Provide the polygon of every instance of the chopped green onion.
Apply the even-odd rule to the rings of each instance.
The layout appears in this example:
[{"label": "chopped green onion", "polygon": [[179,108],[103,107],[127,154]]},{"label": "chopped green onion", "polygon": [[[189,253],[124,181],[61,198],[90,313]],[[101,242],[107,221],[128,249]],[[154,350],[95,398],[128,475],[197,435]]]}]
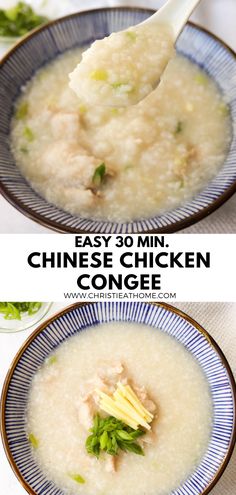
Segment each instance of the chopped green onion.
[{"label": "chopped green onion", "polygon": [[135,454],[144,456],[144,452],[142,448],[139,444],[135,443],[123,442],[119,442],[119,445],[122,450],[126,452],[130,452],[135,453]]},{"label": "chopped green onion", "polygon": [[115,116],[119,114],[119,109],[117,108],[111,108],[111,113]]},{"label": "chopped green onion", "polygon": [[27,114],[28,114],[29,106],[27,102],[22,102],[18,107],[16,111],[16,115],[15,115],[18,120],[20,120],[26,118]]},{"label": "chopped green onion", "polygon": [[130,170],[134,168],[134,165],[132,164],[127,164],[124,168],[124,170],[125,172]]},{"label": "chopped green onion", "polygon": [[28,315],[30,316],[33,315],[38,312],[39,309],[41,308],[42,304],[41,302],[31,302],[27,303],[24,303],[25,311],[28,311]]},{"label": "chopped green onion", "polygon": [[21,317],[20,312],[18,308],[15,304],[16,303],[6,302],[0,302],[0,314],[1,312],[4,316],[4,319],[9,320],[14,319],[21,320]]},{"label": "chopped green onion", "polygon": [[230,109],[229,105],[225,103],[221,103],[219,106],[219,110],[222,115],[227,117],[228,116],[230,115]]},{"label": "chopped green onion", "polygon": [[185,182],[183,178],[182,177],[179,181],[179,189],[183,189],[185,184]]},{"label": "chopped green onion", "polygon": [[205,86],[208,84],[208,79],[206,75],[202,73],[198,73],[195,77],[195,81],[200,85]]},{"label": "chopped green onion", "polygon": [[19,1],[14,7],[4,10],[0,8],[0,35],[3,36],[15,37],[24,35],[29,31],[42,24],[48,21],[46,17],[36,14],[32,7],[26,3]]},{"label": "chopped green onion", "polygon": [[107,431],[105,429],[102,434],[100,438],[100,444],[101,450],[105,450],[106,446],[107,448],[108,441],[108,437],[109,439]]},{"label": "chopped green onion", "polygon": [[49,366],[50,366],[56,363],[57,361],[57,356],[53,355],[51,356],[46,360],[46,364]]},{"label": "chopped green onion", "polygon": [[98,81],[106,81],[108,78],[108,74],[106,70],[102,69],[97,69],[90,73],[91,80],[92,79]]},{"label": "chopped green onion", "polygon": [[30,442],[33,447],[33,448],[37,449],[39,445],[39,442],[37,438],[35,437],[33,433],[30,433],[28,438]]},{"label": "chopped green onion", "polygon": [[125,83],[117,82],[115,83],[113,83],[112,86],[114,89],[119,88],[124,85],[125,85]]},{"label": "chopped green onion", "polygon": [[96,168],[94,174],[92,178],[92,182],[95,187],[99,187],[102,183],[104,180],[106,171],[106,167],[104,163],[102,163]]},{"label": "chopped green onion", "polygon": [[32,142],[35,138],[34,134],[30,127],[26,126],[23,131],[23,134],[26,139],[30,142]]},{"label": "chopped green onion", "polygon": [[75,474],[71,473],[70,475],[69,473],[69,477],[76,482],[80,484],[84,484],[85,483],[85,479],[79,474]]},{"label": "chopped green onion", "polygon": [[116,434],[121,440],[129,441],[133,441],[133,438],[132,437],[127,431],[123,430],[118,430],[117,429]]},{"label": "chopped green onion", "polygon": [[121,92],[128,93],[132,92],[134,88],[128,83],[122,82],[116,82],[111,84],[112,88],[114,88],[116,90],[120,90]]},{"label": "chopped green onion", "polygon": [[125,35],[132,41],[136,41],[137,37],[137,34],[133,31],[129,30],[131,31],[125,31]]},{"label": "chopped green onion", "polygon": [[178,121],[178,122],[175,129],[174,134],[176,135],[180,134],[183,130],[183,128],[184,126],[182,121]]},{"label": "chopped green onion", "polygon": [[4,319],[11,320],[9,319],[14,319],[21,320],[22,314],[26,313],[30,316],[34,315],[41,308],[42,304],[41,302],[0,302],[0,313],[4,315]]},{"label": "chopped green onion", "polygon": [[88,453],[99,458],[100,453],[103,451],[108,454],[114,456],[118,455],[120,450],[127,452],[132,452],[138,455],[144,455],[143,449],[135,440],[146,433],[142,429],[134,430],[121,421],[112,416],[102,418],[97,414],[94,418],[93,426],[90,430],[91,434],[87,438],[85,446]]},{"label": "chopped green onion", "polygon": [[27,154],[29,152],[27,148],[23,146],[20,148],[20,151],[25,154]]}]

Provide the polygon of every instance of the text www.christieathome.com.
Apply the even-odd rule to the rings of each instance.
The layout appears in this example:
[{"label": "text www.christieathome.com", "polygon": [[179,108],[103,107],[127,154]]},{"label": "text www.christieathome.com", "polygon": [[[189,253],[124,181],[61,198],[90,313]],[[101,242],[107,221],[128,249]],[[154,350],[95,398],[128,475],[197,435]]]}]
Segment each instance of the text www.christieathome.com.
[{"label": "text www.christieathome.com", "polygon": [[67,292],[63,294],[65,299],[88,300],[111,299],[134,299],[138,300],[142,299],[143,300],[168,300],[177,298],[177,294],[170,292],[139,292],[141,293],[136,292],[132,293],[128,292],[96,292]]}]

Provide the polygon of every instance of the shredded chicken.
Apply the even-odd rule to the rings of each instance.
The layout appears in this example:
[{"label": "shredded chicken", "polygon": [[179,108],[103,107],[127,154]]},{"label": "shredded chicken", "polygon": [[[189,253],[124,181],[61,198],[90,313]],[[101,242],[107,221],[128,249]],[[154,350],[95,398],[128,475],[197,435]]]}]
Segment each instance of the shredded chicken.
[{"label": "shredded chicken", "polygon": [[84,426],[87,429],[91,428],[91,427],[93,423],[93,418],[96,412],[96,405],[94,401],[92,396],[89,396],[86,400],[82,399],[81,402],[79,402],[77,406],[78,408],[78,417],[80,424]]},{"label": "shredded chicken", "polygon": [[[123,364],[119,361],[112,364],[108,362],[102,362],[98,369],[98,374],[93,379],[89,379],[84,385],[83,389],[80,390],[80,398],[78,402],[79,418],[82,425],[86,428],[91,426],[93,417],[98,407],[100,398],[96,391],[98,389],[111,396],[115,392],[118,381],[125,385],[129,382]],[[156,409],[156,405],[149,397],[145,387],[141,387],[134,383],[132,383],[132,387],[145,408],[152,413],[154,413]]]},{"label": "shredded chicken", "polygon": [[155,434],[151,431],[147,432],[142,438],[141,436],[140,442],[142,445],[147,444],[151,444],[153,443],[155,438]]},{"label": "shredded chicken", "polygon": [[187,157],[188,161],[196,160],[199,159],[199,151],[197,147],[197,146],[192,145],[188,145],[187,150]]},{"label": "shredded chicken", "polygon": [[98,369],[98,375],[104,382],[105,383],[111,386],[112,384],[116,385],[116,384],[121,378],[124,373],[124,367],[120,361],[113,363],[112,365],[108,362],[103,362]]},{"label": "shredded chicken", "polygon": [[51,120],[51,128],[55,139],[62,139],[65,133],[72,139],[78,140],[79,128],[79,118],[77,113],[75,111],[74,113],[70,112],[66,113],[59,112],[54,114]]},{"label": "shredded chicken", "polygon": [[106,393],[110,394],[114,393],[117,382],[121,380],[124,384],[128,381],[124,377],[124,367],[121,362],[116,362],[111,365],[109,362],[103,362],[98,369],[98,375],[93,378],[88,380],[84,385],[83,389],[80,390],[80,397],[77,404],[79,422],[87,429],[91,427],[93,422],[93,418],[98,408],[99,401],[99,397],[95,390],[98,389]]},{"label": "shredded chicken", "polygon": [[105,470],[108,472],[112,473],[116,472],[117,468],[117,460],[115,456],[107,455],[105,462]]},{"label": "shredded chicken", "polygon": [[148,397],[147,389],[146,391],[145,387],[140,387],[135,384],[133,384],[132,387],[134,390],[139,399],[142,403],[143,405],[149,412],[153,413],[156,411],[156,407],[155,403]]}]

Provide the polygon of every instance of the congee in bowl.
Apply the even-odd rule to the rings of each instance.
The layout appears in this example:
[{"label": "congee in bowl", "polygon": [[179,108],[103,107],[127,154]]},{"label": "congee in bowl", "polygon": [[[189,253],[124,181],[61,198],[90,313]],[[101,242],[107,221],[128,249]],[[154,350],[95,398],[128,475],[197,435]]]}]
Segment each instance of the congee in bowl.
[{"label": "congee in bowl", "polygon": [[202,495],[208,493],[224,470],[232,452],[235,438],[235,384],[227,362],[213,341],[197,323],[170,306],[145,303],[110,303],[77,304],[62,311],[43,324],[31,335],[16,357],[5,382],[2,399],[2,427],[5,450],[17,475],[29,493],[39,495],[103,495],[124,493],[130,495],[174,495],[183,494]]},{"label": "congee in bowl", "polygon": [[[186,25],[178,41],[176,55],[165,31],[161,32],[159,42],[164,55],[158,54],[153,62],[152,72],[146,74],[145,36],[133,27],[150,15],[152,11],[120,8],[85,12],[60,19],[41,28],[15,47],[2,63],[0,74],[1,93],[0,102],[4,117],[0,126],[0,133],[3,137],[3,152],[0,158],[0,175],[3,194],[23,212],[40,222],[62,231],[110,232],[175,231],[198,220],[215,209],[234,192],[236,178],[234,120],[236,62],[232,52],[209,34],[194,25]],[[115,50],[116,71],[109,71],[109,59],[99,66],[91,64],[85,78],[90,83],[81,89],[78,74],[82,53],[96,40],[123,29],[122,44],[134,53],[127,72],[118,63],[119,49]],[[158,77],[171,53],[173,57],[162,75],[160,85],[155,89],[154,71]],[[93,101],[91,87],[96,86],[101,95],[99,104]],[[104,106],[104,97],[113,96],[113,106]],[[127,106],[138,97],[145,96],[139,103]],[[9,77],[13,82],[9,87]]]},{"label": "congee in bowl", "polygon": [[[121,108],[84,104],[68,85],[68,74],[72,71],[81,55],[80,49],[65,54],[39,71],[26,86],[17,104],[11,132],[12,150],[19,168],[35,190],[48,200],[70,213],[96,219],[120,222],[131,221],[140,218],[148,218],[174,208],[191,199],[216,175],[223,163],[231,140],[231,126],[228,108],[214,82],[197,66],[182,56],[175,56],[165,71],[160,85],[137,105]],[[115,91],[120,92],[122,87],[117,87]]]},{"label": "congee in bowl", "polygon": [[[35,375],[29,395],[26,429],[28,437],[32,439],[35,458],[42,471],[62,489],[72,494],[95,495],[113,494],[118,495],[168,495],[183,482],[195,469],[207,450],[212,426],[212,402],[207,381],[199,365],[183,346],[167,335],[143,325],[116,322],[95,327],[66,341],[48,358]],[[107,423],[91,437],[94,447],[88,447],[88,441],[97,416]],[[141,402],[133,410],[129,394],[125,404],[125,391],[130,388]],[[141,449],[132,449],[132,438],[138,432],[142,433],[135,442]],[[151,413],[149,419],[143,420],[142,407]],[[114,416],[122,420],[117,426]],[[114,425],[106,421],[112,418]],[[101,445],[104,438],[104,451]]]}]

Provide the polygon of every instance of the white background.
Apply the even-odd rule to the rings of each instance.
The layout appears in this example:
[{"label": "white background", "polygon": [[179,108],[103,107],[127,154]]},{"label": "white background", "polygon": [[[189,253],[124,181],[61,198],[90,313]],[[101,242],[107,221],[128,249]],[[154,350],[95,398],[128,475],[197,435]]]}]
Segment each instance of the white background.
[{"label": "white background", "polygon": [[[202,0],[193,17],[193,20],[206,27],[226,41],[230,46],[236,50],[236,0]],[[62,15],[77,10],[85,10],[89,8],[104,6],[127,5],[137,5],[152,8],[158,8],[165,2],[162,0],[59,0],[28,0],[32,5],[36,5],[41,11],[52,17]],[[229,233],[236,232],[236,195],[225,204],[208,218],[189,228],[184,231],[186,233]],[[0,232],[38,233],[53,233],[53,231],[39,225],[26,217],[11,206],[4,198],[0,197]],[[14,4],[17,0],[0,0],[0,6],[9,6]]]},{"label": "white background", "polygon": [[[1,251],[0,264],[0,274],[4,283],[0,284],[0,300],[33,300],[40,301],[44,300],[64,301],[64,292],[81,292],[77,285],[77,277],[83,273],[95,274],[99,273],[116,275],[120,273],[126,275],[133,273],[137,275],[143,273],[161,273],[162,283],[161,292],[176,292],[178,301],[236,301],[235,281],[233,275],[236,271],[235,263],[236,241],[236,233],[229,236],[217,235],[203,235],[199,236],[193,235],[180,236],[172,234],[164,236],[165,241],[169,248],[150,249],[149,251],[160,252],[201,252],[204,256],[208,250],[211,254],[211,268],[161,268],[146,269],[142,267],[138,268],[122,268],[118,260],[123,252],[132,252],[138,250],[134,248],[129,249],[115,247],[116,239],[122,236],[111,236],[111,245],[105,251],[114,251],[114,268],[103,269],[87,268],[80,269],[69,267],[65,269],[57,268],[32,268],[27,264],[28,255],[33,252],[47,252],[47,256],[52,252],[90,252],[103,252],[105,248],[75,248],[75,235],[64,235],[58,234],[54,236],[36,235],[26,235],[11,234],[0,236]],[[88,235],[89,240],[104,236]],[[145,249],[139,249],[139,256]],[[138,236],[133,236],[135,244]]]}]

